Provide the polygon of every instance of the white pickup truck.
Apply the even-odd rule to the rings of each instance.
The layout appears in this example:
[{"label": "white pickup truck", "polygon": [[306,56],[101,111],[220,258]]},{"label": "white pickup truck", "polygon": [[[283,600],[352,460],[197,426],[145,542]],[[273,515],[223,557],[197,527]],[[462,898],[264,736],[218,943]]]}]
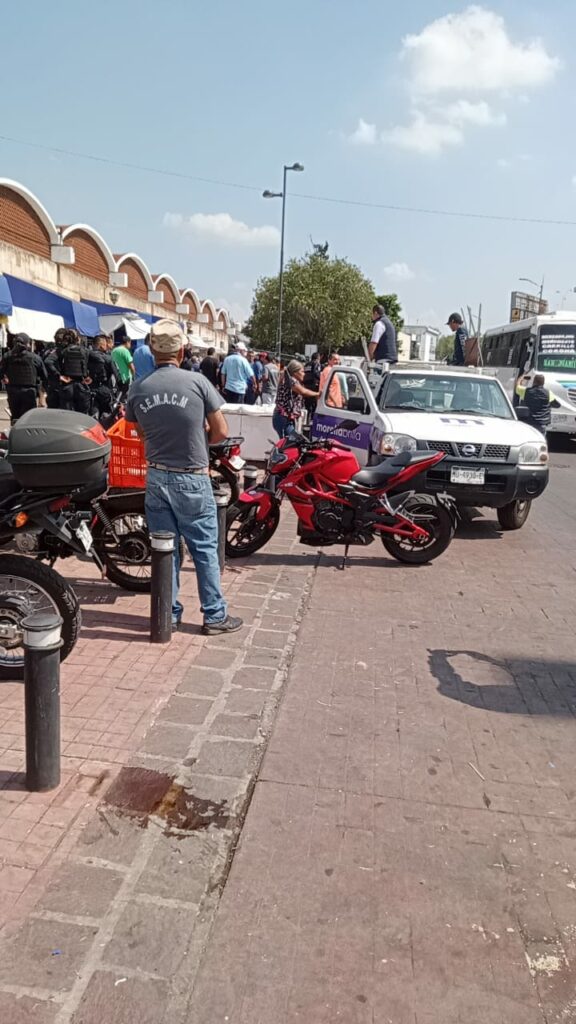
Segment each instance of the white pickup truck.
[{"label": "white pickup truck", "polygon": [[448,367],[438,364],[399,363],[390,368],[339,366],[333,369],[323,388],[312,424],[312,436],[325,437],[330,434],[351,447],[362,465],[373,465],[399,452],[432,450],[445,452],[447,457],[414,481],[415,490],[427,493],[449,493],[459,506],[495,508],[501,527],[506,530],[519,529],[527,520],[532,500],[542,494],[548,483],[548,453],[545,437],[521,419],[526,414],[522,408],[514,409],[499,381],[487,372]]}]

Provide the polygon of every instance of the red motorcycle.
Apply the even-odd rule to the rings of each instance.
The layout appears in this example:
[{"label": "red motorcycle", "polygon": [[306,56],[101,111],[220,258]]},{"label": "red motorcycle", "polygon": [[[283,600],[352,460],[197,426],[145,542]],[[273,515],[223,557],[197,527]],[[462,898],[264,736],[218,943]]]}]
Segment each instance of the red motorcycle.
[{"label": "red motorcycle", "polygon": [[456,528],[456,511],[450,497],[422,495],[404,489],[409,481],[443,459],[445,455],[440,452],[402,453],[378,465],[361,470],[357,459],[349,448],[330,438],[309,440],[300,435],[293,435],[277,443],[270,454],[264,483],[241,494],[238,502],[228,510],[226,553],[231,559],[248,556],[263,547],[273,535],[279,523],[281,500],[287,495],[298,517],[298,533],[301,543],[315,547],[345,544],[344,567],[350,545],[368,545],[379,535],[386,550],[399,561],[411,564],[424,564],[439,556],[450,544]]}]

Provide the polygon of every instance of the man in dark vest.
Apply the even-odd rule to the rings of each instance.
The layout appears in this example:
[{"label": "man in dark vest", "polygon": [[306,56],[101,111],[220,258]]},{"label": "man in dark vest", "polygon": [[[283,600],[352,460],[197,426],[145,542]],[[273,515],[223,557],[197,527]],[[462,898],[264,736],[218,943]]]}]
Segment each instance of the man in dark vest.
[{"label": "man in dark vest", "polygon": [[87,356],[87,351],[80,341],[79,335],[74,329],[65,328],[62,335],[62,347],[59,358],[61,387],[60,392],[60,408],[85,413],[89,413],[91,401],[89,388],[87,382],[88,375]]},{"label": "man in dark vest", "polygon": [[31,341],[28,335],[20,334],[15,336],[13,344],[3,361],[1,371],[6,386],[8,403],[12,425],[26,412],[36,407],[37,403],[39,383],[46,381],[46,373],[42,360],[31,351]]},{"label": "man in dark vest", "polygon": [[468,334],[462,316],[455,312],[450,315],[448,320],[447,325],[454,334],[454,350],[451,365],[460,366],[464,366],[466,362],[466,342],[468,339]]},{"label": "man in dark vest", "polygon": [[111,356],[108,351],[108,340],[106,336],[100,336],[95,341],[94,348],[89,350],[87,359],[88,367],[88,375],[96,414],[100,416],[110,413],[112,408],[114,387],[115,383],[114,367]]},{"label": "man in dark vest", "polygon": [[560,408],[561,404],[545,386],[545,377],[541,374],[535,374],[532,385],[528,386],[529,378],[522,378],[522,382],[517,385],[516,392],[522,403],[528,408],[530,415],[530,424],[546,436],[547,430],[551,422],[551,408]]},{"label": "man in dark vest", "polygon": [[372,315],[373,327],[371,339],[368,348],[370,362],[380,362],[384,361],[392,364],[398,362],[395,328],[382,305],[378,304],[373,307]]}]

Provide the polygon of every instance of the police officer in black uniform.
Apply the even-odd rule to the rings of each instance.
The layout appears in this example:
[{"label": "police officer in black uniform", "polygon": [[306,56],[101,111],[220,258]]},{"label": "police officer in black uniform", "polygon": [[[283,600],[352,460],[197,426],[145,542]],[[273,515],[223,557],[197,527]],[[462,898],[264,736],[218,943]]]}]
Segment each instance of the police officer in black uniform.
[{"label": "police officer in black uniform", "polygon": [[95,340],[94,347],[88,351],[88,374],[93,402],[93,413],[99,417],[110,414],[112,410],[115,383],[114,366],[112,359],[108,351],[108,338],[104,334]]},{"label": "police officer in black uniform", "polygon": [[47,380],[44,365],[39,357],[31,351],[31,340],[27,334],[22,333],[15,336],[12,347],[5,357],[2,363],[1,372],[6,385],[8,403],[12,425],[26,412],[36,407],[37,403],[39,383]]},{"label": "police officer in black uniform", "polygon": [[46,403],[48,408],[55,409],[60,408],[60,395],[61,383],[60,356],[63,345],[62,335],[65,333],[65,329],[61,328],[56,332],[54,337],[55,343],[54,347],[45,354],[44,361],[44,365],[47,373],[46,396]]},{"label": "police officer in black uniform", "polygon": [[61,337],[62,347],[59,354],[60,382],[60,408],[88,414],[90,410],[91,401],[90,390],[87,382],[88,374],[88,367],[87,350],[81,343],[79,336],[75,329],[63,328]]}]

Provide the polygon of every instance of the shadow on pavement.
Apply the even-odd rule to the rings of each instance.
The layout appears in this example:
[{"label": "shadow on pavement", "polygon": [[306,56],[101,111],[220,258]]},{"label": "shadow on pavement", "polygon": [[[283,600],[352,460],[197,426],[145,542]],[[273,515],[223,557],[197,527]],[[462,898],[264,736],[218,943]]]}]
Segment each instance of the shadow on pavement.
[{"label": "shadow on pavement", "polygon": [[[310,549],[310,554],[255,554],[247,558],[235,560],[235,568],[237,572],[243,568],[267,566],[311,566],[317,564],[329,568],[341,568],[344,554],[344,548],[337,545],[335,554],[327,555],[324,550]],[[377,557],[355,554],[363,549],[359,546],[351,548],[346,565],[347,571],[352,570],[356,567],[382,567],[387,569],[426,569],[428,565],[414,567],[397,561],[391,557]],[[228,561],[225,568],[231,568]]]},{"label": "shadow on pavement", "polygon": [[443,696],[473,707],[504,714],[554,716],[571,718],[576,716],[576,664],[571,662],[519,659],[498,659],[476,651],[464,650],[429,650],[429,665],[431,673],[438,683],[438,692]]},{"label": "shadow on pavement", "polygon": [[26,776],[24,772],[12,771],[8,769],[0,771],[0,791],[13,790],[22,790],[26,789]]}]

